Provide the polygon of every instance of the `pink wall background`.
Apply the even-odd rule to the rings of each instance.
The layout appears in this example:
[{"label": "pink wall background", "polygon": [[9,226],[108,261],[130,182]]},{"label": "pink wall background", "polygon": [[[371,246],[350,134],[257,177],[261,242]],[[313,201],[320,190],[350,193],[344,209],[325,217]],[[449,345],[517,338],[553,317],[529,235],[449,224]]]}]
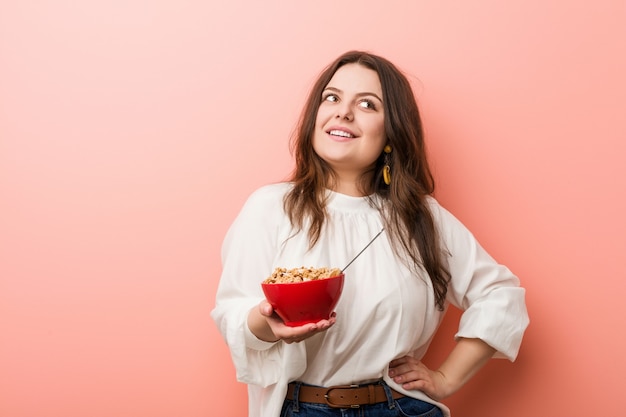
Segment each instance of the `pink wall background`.
[{"label": "pink wall background", "polygon": [[[474,231],[487,249],[519,275],[528,291],[531,324],[517,363],[494,361],[448,402],[455,417],[622,415],[626,402],[623,392],[626,370],[624,324],[626,205],[626,82],[626,6],[623,0],[492,1],[325,1],[213,2],[186,0],[74,1],[4,0],[0,2],[0,415],[4,417],[244,416],[246,408],[245,386],[236,382],[227,349],[209,317],[220,271],[219,252],[224,232],[248,194],[259,185],[282,179],[292,167],[287,142],[308,88],[323,66],[346,49],[363,48],[386,56],[410,73],[421,105],[438,186],[437,197]],[[434,367],[450,347],[458,313],[452,311],[427,359]]]}]

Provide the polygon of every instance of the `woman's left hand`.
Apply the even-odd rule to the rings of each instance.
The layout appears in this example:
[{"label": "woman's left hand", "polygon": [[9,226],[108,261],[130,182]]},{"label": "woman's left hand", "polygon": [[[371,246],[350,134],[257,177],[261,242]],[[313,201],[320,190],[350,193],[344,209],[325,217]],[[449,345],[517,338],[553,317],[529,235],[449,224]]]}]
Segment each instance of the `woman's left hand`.
[{"label": "woman's left hand", "polygon": [[473,338],[459,338],[454,348],[436,371],[431,370],[420,361],[410,356],[405,356],[391,361],[389,367],[389,376],[406,390],[419,390],[435,400],[441,400],[453,394],[462,386],[495,354],[496,350],[481,339]]},{"label": "woman's left hand", "polygon": [[389,377],[402,386],[406,390],[418,390],[423,392],[431,398],[438,401],[446,397],[454,391],[449,388],[444,374],[438,371],[434,371],[425,366],[422,362],[410,356],[404,356],[390,362],[389,369]]}]

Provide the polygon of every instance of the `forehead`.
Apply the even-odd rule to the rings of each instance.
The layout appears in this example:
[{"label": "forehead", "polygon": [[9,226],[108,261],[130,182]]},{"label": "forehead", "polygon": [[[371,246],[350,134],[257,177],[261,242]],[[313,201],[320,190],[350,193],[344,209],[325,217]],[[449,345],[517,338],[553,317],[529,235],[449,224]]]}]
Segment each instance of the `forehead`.
[{"label": "forehead", "polygon": [[337,70],[326,87],[332,87],[347,93],[374,93],[382,98],[382,87],[377,72],[359,64],[354,63],[344,65]]}]

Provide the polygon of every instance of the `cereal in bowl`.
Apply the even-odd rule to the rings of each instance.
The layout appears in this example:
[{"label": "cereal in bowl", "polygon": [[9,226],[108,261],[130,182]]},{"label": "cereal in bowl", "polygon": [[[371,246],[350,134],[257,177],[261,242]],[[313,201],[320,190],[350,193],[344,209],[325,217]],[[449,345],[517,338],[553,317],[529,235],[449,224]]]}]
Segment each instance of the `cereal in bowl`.
[{"label": "cereal in bowl", "polygon": [[270,276],[262,282],[266,284],[279,283],[292,283],[316,280],[337,276],[342,274],[340,268],[332,268],[324,267],[320,268],[304,267],[289,269],[282,267],[277,267]]}]

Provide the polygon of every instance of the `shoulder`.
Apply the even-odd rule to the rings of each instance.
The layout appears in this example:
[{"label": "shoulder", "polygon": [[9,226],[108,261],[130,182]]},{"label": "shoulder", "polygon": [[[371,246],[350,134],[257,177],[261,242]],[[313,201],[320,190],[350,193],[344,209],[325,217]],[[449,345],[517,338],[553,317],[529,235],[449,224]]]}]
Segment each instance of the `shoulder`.
[{"label": "shoulder", "polygon": [[457,217],[444,207],[440,203],[437,199],[432,196],[428,196],[426,201],[435,222],[443,232],[458,232],[459,230],[466,231],[466,228]]},{"label": "shoulder", "polygon": [[461,251],[465,251],[469,248],[474,246],[476,241],[475,237],[471,231],[453,214],[439,203],[434,197],[428,197],[428,202],[435,224],[442,239],[446,247],[454,253]]},{"label": "shoulder", "polygon": [[250,194],[246,202],[246,205],[271,205],[277,202],[282,205],[283,198],[293,187],[291,183],[281,182],[283,183],[278,183],[270,184],[260,187]]},{"label": "shoulder", "polygon": [[258,188],[249,195],[240,210],[231,226],[231,230],[243,230],[247,233],[251,233],[255,230],[263,230],[284,222],[286,218],[283,203],[283,196],[291,189],[291,185],[287,183],[276,183]]},{"label": "shoulder", "polygon": [[428,207],[435,221],[441,221],[443,217],[450,213],[440,204],[436,198],[431,195],[428,195],[425,200]]},{"label": "shoulder", "polygon": [[272,214],[283,213],[283,205],[284,197],[292,188],[292,184],[283,182],[284,183],[276,183],[263,186],[257,189],[250,194],[244,204],[242,212],[255,215],[255,217],[260,217]]}]

